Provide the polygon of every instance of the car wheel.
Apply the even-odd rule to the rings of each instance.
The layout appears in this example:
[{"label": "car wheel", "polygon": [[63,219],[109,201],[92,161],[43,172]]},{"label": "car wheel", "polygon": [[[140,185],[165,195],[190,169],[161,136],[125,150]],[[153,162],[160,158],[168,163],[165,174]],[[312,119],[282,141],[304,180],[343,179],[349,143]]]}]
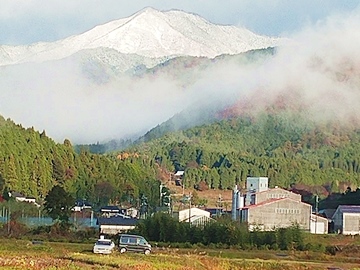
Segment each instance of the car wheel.
[{"label": "car wheel", "polygon": [[152,252],[151,251],[147,249],[147,250],[144,251],[145,256],[146,255],[148,255]]},{"label": "car wheel", "polygon": [[121,248],[120,251],[120,253],[125,253],[126,252],[126,248]]}]

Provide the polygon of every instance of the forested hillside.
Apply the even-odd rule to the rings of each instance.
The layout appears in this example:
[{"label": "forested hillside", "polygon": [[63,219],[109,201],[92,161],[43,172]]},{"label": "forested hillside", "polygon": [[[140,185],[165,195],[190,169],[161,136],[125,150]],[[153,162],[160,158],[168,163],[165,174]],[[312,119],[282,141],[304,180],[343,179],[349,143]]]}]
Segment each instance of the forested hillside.
[{"label": "forested hillside", "polygon": [[278,186],[289,188],[296,185],[316,187],[317,193],[342,192],[349,186],[354,189],[358,187],[360,183],[359,153],[360,149],[360,137],[359,130],[334,122],[319,123],[311,121],[300,114],[283,111],[277,114],[265,113],[255,117],[235,117],[214,123],[167,134],[161,138],[134,146],[132,151],[149,157],[170,170],[185,170],[185,183],[188,187],[206,184],[207,188],[220,189],[231,189],[236,183],[243,187],[247,176],[269,176],[271,186]]},{"label": "forested hillside", "polygon": [[153,205],[157,204],[159,183],[156,179],[156,174],[153,167],[139,159],[128,158],[124,159],[102,155],[91,154],[83,149],[78,155],[74,150],[69,140],[65,140],[63,144],[57,144],[50,138],[46,136],[45,132],[40,133],[31,128],[26,129],[10,120],[0,117],[0,190],[2,194],[12,191],[19,192],[29,197],[35,197],[40,203],[55,184],[62,185],[74,198],[89,200],[94,206],[121,202],[135,204],[140,195],[146,193],[150,201]]},{"label": "forested hillside", "polygon": [[110,203],[124,203],[137,205],[142,194],[148,198],[150,206],[157,206],[159,202],[159,185],[161,180],[165,180],[161,174],[185,170],[185,187],[204,189],[232,189],[236,183],[243,187],[247,176],[269,176],[271,186],[280,186],[286,188],[301,186],[315,187],[315,192],[324,197],[332,192],[343,192],[349,187],[356,189],[359,185],[360,170],[359,166],[360,136],[359,130],[341,125],[336,122],[323,124],[312,122],[300,115],[284,111],[277,114],[264,113],[256,117],[234,117],[206,125],[194,127],[186,130],[168,133],[159,138],[136,144],[125,150],[104,155],[93,154],[83,149],[77,154],[68,139],[62,144],[57,144],[43,132],[39,133],[32,128],[26,129],[10,120],[0,119],[0,188],[3,193],[12,190],[37,199],[41,202],[52,187],[57,184],[61,185],[74,197],[88,200],[95,205],[102,205]]},{"label": "forested hillside", "polygon": [[[265,49],[252,50],[242,53],[234,55],[221,55],[214,58],[182,56],[172,58],[152,68],[147,68],[144,66],[138,66],[134,69],[128,70],[126,74],[130,75],[132,79],[141,78],[145,78],[150,80],[154,80],[165,77],[181,87],[182,91],[189,91],[190,86],[194,84],[202,78],[211,70],[232,67],[243,67],[260,65],[272,57],[276,54],[276,48],[270,47]],[[94,144],[82,145],[74,145],[75,149],[79,153],[81,148],[86,148],[92,153],[104,154],[108,152],[126,148],[134,141],[137,143],[160,137],[169,132],[187,129],[199,125],[212,123],[218,120],[216,113],[221,110],[230,106],[229,101],[233,103],[233,96],[227,99],[225,93],[222,93],[221,98],[210,99],[206,98],[195,99],[193,104],[180,111],[164,123],[148,131],[145,135],[138,138],[139,134],[127,140],[122,139]],[[91,75],[96,77],[96,73]]]}]

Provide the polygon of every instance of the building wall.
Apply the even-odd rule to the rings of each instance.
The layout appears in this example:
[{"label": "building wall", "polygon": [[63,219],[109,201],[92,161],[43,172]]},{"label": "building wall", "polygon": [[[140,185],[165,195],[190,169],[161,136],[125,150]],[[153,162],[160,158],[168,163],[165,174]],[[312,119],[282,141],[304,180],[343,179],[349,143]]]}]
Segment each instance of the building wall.
[{"label": "building wall", "polygon": [[256,193],[264,191],[268,189],[268,178],[266,177],[247,177],[246,185],[246,189],[247,191],[246,196],[245,205],[250,205],[251,203],[252,195]]},{"label": "building wall", "polygon": [[275,228],[282,227],[287,227],[291,226],[295,223],[299,224],[300,228],[310,231],[310,225],[311,205],[289,199],[281,200],[260,205],[252,206],[245,208],[246,213],[243,214],[244,217],[247,216],[247,221],[250,227],[258,226],[264,230],[271,230]]},{"label": "building wall", "polygon": [[248,191],[254,190],[256,192],[260,192],[268,189],[268,178],[266,177],[248,177],[246,182],[247,186],[248,187],[246,187]]},{"label": "building wall", "polygon": [[343,212],[338,208],[334,214],[333,216],[334,230],[337,233],[345,234],[347,235],[351,235],[360,234],[360,213],[349,213]]},{"label": "building wall", "polygon": [[131,226],[117,225],[100,225],[100,233],[105,234],[113,235],[124,232],[128,232],[127,231],[135,228],[135,226]]},{"label": "building wall", "polygon": [[310,232],[314,234],[327,234],[328,232],[328,219],[317,215],[312,214],[311,217],[311,221],[310,226],[311,224],[311,228]]},{"label": "building wall", "polygon": [[282,198],[289,198],[296,201],[301,201],[301,195],[288,191],[284,189],[278,188],[272,188],[274,189],[269,189],[265,191],[261,192],[255,194],[255,204],[259,204],[259,203],[267,201],[267,200],[277,198],[275,199]]},{"label": "building wall", "polygon": [[191,225],[194,226],[203,227],[207,224],[214,221],[214,219],[204,216],[196,216],[193,218],[191,218]]},{"label": "building wall", "polygon": [[192,208],[189,210],[190,209],[186,209],[179,211],[178,218],[179,216],[179,221],[181,222],[189,219],[189,215],[194,216],[205,216],[209,218],[210,216],[210,212],[197,208]]},{"label": "building wall", "polygon": [[343,213],[343,229],[342,233],[345,234],[355,235],[356,234],[360,234],[360,213]]},{"label": "building wall", "polygon": [[343,231],[343,213],[337,209],[334,214],[332,220],[333,218],[333,222],[334,228],[335,233],[342,233]]}]

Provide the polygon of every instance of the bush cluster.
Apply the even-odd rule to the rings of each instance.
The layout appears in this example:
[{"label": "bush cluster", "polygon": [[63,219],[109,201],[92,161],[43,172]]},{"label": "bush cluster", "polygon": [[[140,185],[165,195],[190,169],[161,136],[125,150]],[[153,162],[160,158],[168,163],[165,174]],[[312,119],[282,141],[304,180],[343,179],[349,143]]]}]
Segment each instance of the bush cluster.
[{"label": "bush cluster", "polygon": [[140,222],[137,226],[134,232],[143,235],[149,240],[154,242],[173,243],[182,243],[187,246],[199,244],[211,247],[217,247],[226,248],[235,246],[241,249],[253,249],[296,250],[305,250],[306,246],[304,242],[304,233],[296,224],[288,228],[280,228],[269,231],[265,231],[257,230],[249,231],[247,224],[236,222],[226,219],[219,219],[215,222],[210,222],[203,226],[190,226],[189,223],[181,222],[167,214],[161,213],[157,213],[152,216]]}]

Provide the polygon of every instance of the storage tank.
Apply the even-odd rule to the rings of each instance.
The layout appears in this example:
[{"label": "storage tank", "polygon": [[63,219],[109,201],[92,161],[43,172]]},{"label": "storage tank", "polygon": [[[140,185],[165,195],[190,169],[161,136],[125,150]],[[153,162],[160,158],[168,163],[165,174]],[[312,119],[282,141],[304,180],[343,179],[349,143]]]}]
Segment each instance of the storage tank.
[{"label": "storage tank", "polygon": [[236,184],[233,190],[231,208],[231,219],[233,220],[237,220],[239,211],[239,207],[240,208],[244,207],[244,200],[243,200],[240,192],[238,189],[237,185]]},{"label": "storage tank", "polygon": [[238,195],[236,208],[238,211],[241,210],[244,206],[244,201],[245,199],[241,192],[238,192],[237,197]]}]

